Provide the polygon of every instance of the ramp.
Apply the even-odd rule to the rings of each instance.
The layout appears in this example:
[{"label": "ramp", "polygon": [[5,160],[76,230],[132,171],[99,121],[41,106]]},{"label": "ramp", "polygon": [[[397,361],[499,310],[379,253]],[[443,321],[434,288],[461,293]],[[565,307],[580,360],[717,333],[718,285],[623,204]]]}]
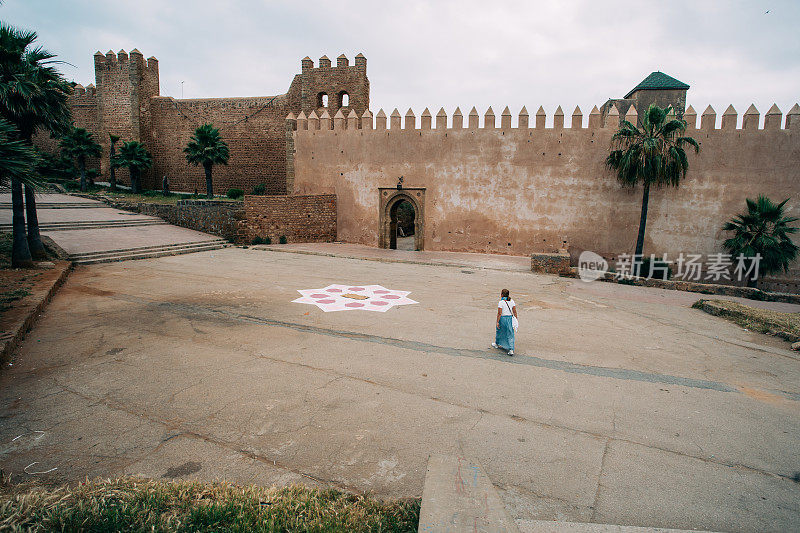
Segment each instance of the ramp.
[{"label": "ramp", "polygon": [[431,455],[429,459],[424,486],[419,526],[419,533],[456,533],[460,532],[501,533],[519,533],[517,526],[506,512],[504,506],[492,484],[480,465],[459,456]]}]

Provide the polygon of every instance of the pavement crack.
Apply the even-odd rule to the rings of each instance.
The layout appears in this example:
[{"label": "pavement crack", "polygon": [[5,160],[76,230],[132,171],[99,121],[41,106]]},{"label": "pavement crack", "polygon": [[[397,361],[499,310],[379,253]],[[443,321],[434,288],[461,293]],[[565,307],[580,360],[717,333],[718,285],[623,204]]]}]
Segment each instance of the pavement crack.
[{"label": "pavement crack", "polygon": [[[78,396],[86,401],[99,403],[109,409],[127,414],[161,426],[171,430],[180,432],[180,436],[197,439],[238,453],[259,462],[311,480],[322,485],[328,486],[352,493],[362,493],[359,489],[340,482],[325,479],[292,467],[258,452],[245,449],[239,443],[231,442],[170,423],[151,416],[143,412],[131,409],[119,403],[106,398],[98,399],[60,384],[64,391]],[[137,459],[132,459],[126,464],[133,464],[150,454],[154,450],[150,450]],[[162,446],[167,442],[162,440],[155,448]]]}]

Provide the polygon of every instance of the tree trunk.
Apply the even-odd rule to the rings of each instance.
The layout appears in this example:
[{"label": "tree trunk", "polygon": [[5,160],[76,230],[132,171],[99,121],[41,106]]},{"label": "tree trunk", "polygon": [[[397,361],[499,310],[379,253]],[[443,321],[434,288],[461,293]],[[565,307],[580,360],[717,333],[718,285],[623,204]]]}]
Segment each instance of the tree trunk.
[{"label": "tree trunk", "polygon": [[25,195],[25,204],[27,223],[27,240],[32,258],[38,260],[47,260],[47,253],[41,240],[34,191],[30,185],[24,185]]},{"label": "tree trunk", "polygon": [[133,193],[136,194],[140,193],[139,186],[139,175],[138,169],[134,167],[130,167],[131,188]]},{"label": "tree trunk", "polygon": [[649,190],[650,186],[649,182],[645,182],[643,189],[643,193],[639,227],[634,257],[634,273],[639,276],[639,267],[641,264],[645,232],[649,198]]},{"label": "tree trunk", "polygon": [[12,267],[17,268],[30,268],[35,266],[32,259],[26,236],[23,193],[23,185],[17,178],[11,178],[12,198],[12,236],[13,240],[12,249]]},{"label": "tree trunk", "polygon": [[82,157],[78,157],[78,162],[80,177],[80,188],[81,192],[87,192],[87,185],[86,170],[85,159]]},{"label": "tree trunk", "polygon": [[116,183],[115,168],[113,162],[115,155],[115,148],[113,143],[110,148],[110,155],[109,182],[111,191],[116,191]]},{"label": "tree trunk", "polygon": [[207,196],[208,200],[213,198],[212,170],[212,165],[208,164],[208,165],[204,164],[205,175],[206,179]]}]

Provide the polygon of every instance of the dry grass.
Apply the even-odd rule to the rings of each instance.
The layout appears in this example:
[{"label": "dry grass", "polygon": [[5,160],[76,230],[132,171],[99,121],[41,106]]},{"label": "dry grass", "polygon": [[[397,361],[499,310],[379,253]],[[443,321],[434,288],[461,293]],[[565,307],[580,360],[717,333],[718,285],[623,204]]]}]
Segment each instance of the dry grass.
[{"label": "dry grass", "polygon": [[291,531],[326,532],[396,532],[417,531],[420,504],[419,500],[387,501],[330,490],[319,490],[296,486],[279,489],[250,486],[243,487],[227,483],[165,482],[132,478],[121,478],[83,483],[76,487],[45,488],[27,487],[5,488],[0,494],[0,531],[195,531],[199,530],[285,532]]},{"label": "dry grass", "polygon": [[736,323],[749,330],[778,336],[795,343],[800,337],[800,313],[787,313],[752,307],[726,300],[706,300],[700,299],[692,307],[701,309],[711,314],[725,318]]},{"label": "dry grass", "polygon": [[30,294],[36,280],[40,273],[34,270],[29,270],[11,269],[11,262],[12,233],[0,233],[0,313],[12,308],[15,302],[22,299]]}]

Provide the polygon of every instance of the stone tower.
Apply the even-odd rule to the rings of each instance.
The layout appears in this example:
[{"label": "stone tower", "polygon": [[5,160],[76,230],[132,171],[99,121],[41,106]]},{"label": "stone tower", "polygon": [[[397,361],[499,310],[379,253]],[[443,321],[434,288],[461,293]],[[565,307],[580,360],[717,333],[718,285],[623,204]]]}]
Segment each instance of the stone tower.
[{"label": "stone tower", "polygon": [[[104,154],[108,153],[109,142],[108,133],[118,135],[122,141],[139,141],[149,145],[151,132],[150,123],[150,98],[159,95],[159,78],[158,61],[153,57],[145,60],[141,52],[135,49],[128,54],[123,50],[116,54],[110,51],[104,55],[98,51],[94,56],[97,104],[98,131],[102,133],[96,140],[102,145]],[[109,163],[107,156],[101,159],[101,174],[107,175]]]},{"label": "stone tower", "polygon": [[342,54],[337,59],[336,66],[332,66],[330,59],[325,56],[320,57],[318,67],[314,67],[313,61],[308,56],[301,60],[301,73],[295,76],[288,93],[290,111],[296,114],[303,112],[307,115],[315,110],[319,116],[326,110],[331,118],[341,109],[346,117],[352,109],[360,116],[369,108],[369,83],[366,72],[366,59],[361,53],[356,56],[354,65],[350,65],[347,57]]},{"label": "stone tower", "polygon": [[625,116],[631,105],[635,106],[640,120],[651,104],[656,104],[661,107],[672,106],[676,114],[682,116],[685,110],[686,102],[686,94],[690,86],[660,71],[655,71],[649,75],[621,99],[610,99],[603,106],[601,112],[604,124],[606,117],[612,106],[616,105],[620,116]]}]

